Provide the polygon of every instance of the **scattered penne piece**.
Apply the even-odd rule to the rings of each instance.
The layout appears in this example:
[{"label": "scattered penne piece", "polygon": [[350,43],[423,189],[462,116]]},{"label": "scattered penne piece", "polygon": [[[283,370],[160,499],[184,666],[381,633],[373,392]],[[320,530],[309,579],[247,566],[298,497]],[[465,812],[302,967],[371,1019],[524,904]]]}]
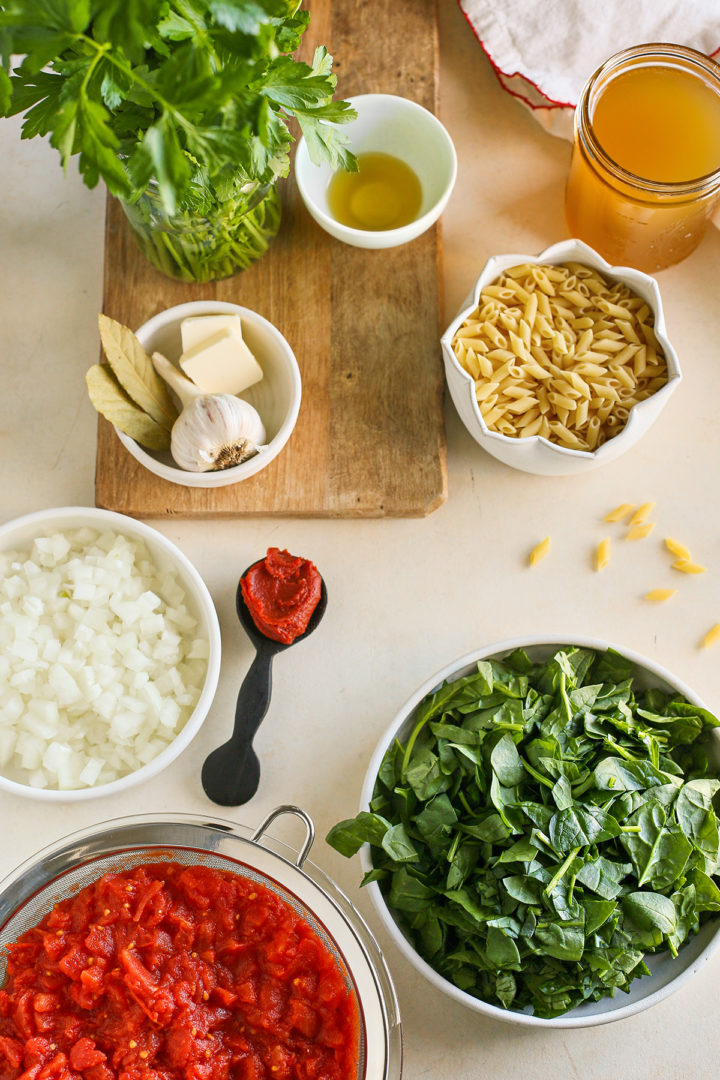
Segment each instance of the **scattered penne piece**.
[{"label": "scattered penne piece", "polygon": [[644,524],[654,508],[655,508],[656,502],[649,501],[640,505],[630,519],[629,524],[631,527]]},{"label": "scattered penne piece", "polygon": [[646,538],[655,527],[655,523],[651,522],[636,524],[630,528],[625,538],[627,540],[636,540]]},{"label": "scattered penne piece", "polygon": [[547,536],[537,545],[530,551],[529,562],[530,566],[535,566],[547,555],[550,549],[550,537]]},{"label": "scattered penne piece", "polygon": [[624,503],[618,506],[603,517],[603,521],[613,523],[620,521],[635,509],[636,504]]},{"label": "scattered penne piece", "polygon": [[720,623],[718,623],[709,630],[701,642],[701,648],[709,648],[720,640]]},{"label": "scattered penne piece", "polygon": [[691,553],[687,547],[679,542],[670,537],[666,537],[664,542],[667,550],[679,560],[690,562],[692,561]]},{"label": "scattered penne piece", "polygon": [[700,574],[706,572],[707,568],[701,565],[685,559],[681,559],[671,564],[672,568],[687,574]]},{"label": "scattered penne piece", "polygon": [[607,536],[598,544],[595,555],[595,568],[598,572],[605,568],[610,560],[610,540]]},{"label": "scattered penne piece", "polygon": [[677,591],[676,589],[662,588],[656,588],[645,594],[644,599],[653,602],[663,602],[675,595]]}]

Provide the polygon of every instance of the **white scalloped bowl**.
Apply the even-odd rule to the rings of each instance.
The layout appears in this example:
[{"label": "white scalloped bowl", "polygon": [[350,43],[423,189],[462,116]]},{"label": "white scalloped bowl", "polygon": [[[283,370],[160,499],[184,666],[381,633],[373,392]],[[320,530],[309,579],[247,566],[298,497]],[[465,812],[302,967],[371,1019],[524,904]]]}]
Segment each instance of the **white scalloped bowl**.
[{"label": "white scalloped bowl", "polygon": [[239,395],[254,406],[263,421],[267,435],[267,447],[241,464],[219,471],[193,472],[182,469],[173,460],[169,451],[156,451],[144,448],[129,436],[115,428],[118,438],[134,459],[159,478],[187,487],[208,488],[222,487],[242,481],[258,473],[275,459],[289,440],[297,420],[301,399],[301,376],[295,356],[288,342],[276,327],[257,312],[233,303],[209,300],[188,302],[159,312],[136,331],[136,336],[147,352],[160,351],[175,363],[181,354],[181,323],[185,317],[218,314],[236,314],[240,316],[244,338],[263,369],[263,379]]},{"label": "white scalloped bowl", "polygon": [[[490,257],[473,287],[472,295],[441,338],[447,385],[460,418],[470,434],[485,451],[511,467],[538,475],[568,475],[590,470],[612,461],[637,443],[653,424],[682,379],[677,354],[667,336],[660,291],[654,278],[633,268],[612,266],[590,247],[579,240],[571,239],[552,245],[538,255],[506,254]],[[649,305],[654,315],[656,336],[664,351],[668,372],[668,380],[665,386],[631,409],[627,422],[619,433],[593,452],[568,449],[537,435],[523,439],[506,436],[488,428],[478,407],[473,377],[461,367],[452,350],[452,339],[463,322],[477,307],[482,289],[493,282],[508,268],[525,263],[561,264],[568,261],[582,262],[611,278],[625,283]]]},{"label": "white scalloped bowl", "polygon": [[[595,1026],[629,1017],[663,1000],[680,988],[711,959],[720,947],[720,916],[706,921],[698,933],[684,944],[674,960],[667,951],[646,956],[651,975],[634,979],[629,992],[584,1004],[558,1017],[546,1019],[535,1016],[528,1011],[507,1010],[477,998],[460,989],[432,968],[418,953],[388,906],[377,882],[372,882],[366,888],[374,907],[391,939],[414,968],[440,991],[471,1010],[493,1019],[537,1028],[575,1028]],[[472,672],[479,660],[500,659],[517,648],[525,648],[533,659],[545,659],[563,645],[575,645],[601,651],[613,648],[634,664],[638,681],[643,685],[678,692],[694,705],[707,708],[697,694],[663,666],[625,647],[603,640],[573,635],[565,637],[556,635],[527,637],[494,643],[455,660],[433,675],[405,702],[382,736],[371,758],[361,791],[360,810],[369,810],[378,772],[386,752],[396,738],[404,742],[413,728],[415,711],[425,697],[447,680],[453,681]],[[713,768],[720,768],[720,728],[711,733]],[[366,844],[359,851],[364,872],[373,869],[370,847]]]}]

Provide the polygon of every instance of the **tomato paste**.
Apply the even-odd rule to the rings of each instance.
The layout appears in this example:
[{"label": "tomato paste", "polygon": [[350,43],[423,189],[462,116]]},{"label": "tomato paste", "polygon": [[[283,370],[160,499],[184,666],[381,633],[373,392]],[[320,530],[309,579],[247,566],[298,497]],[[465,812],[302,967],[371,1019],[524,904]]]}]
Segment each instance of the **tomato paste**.
[{"label": "tomato paste", "polygon": [[107,874],[55,907],[41,922],[8,947],[7,977],[0,995],[0,1080],[187,1080],[348,1080],[356,1075],[358,1051],[358,1014],[355,998],[329,949],[295,910],[273,892],[246,877],[201,866],[182,866],[172,862],[142,865],[124,873]]},{"label": "tomato paste", "polygon": [[255,625],[264,635],[273,640],[289,644],[306,630],[311,617],[320,599],[322,581],[317,568],[308,560],[277,548],[269,548],[265,559],[253,565],[241,580],[242,595]]}]

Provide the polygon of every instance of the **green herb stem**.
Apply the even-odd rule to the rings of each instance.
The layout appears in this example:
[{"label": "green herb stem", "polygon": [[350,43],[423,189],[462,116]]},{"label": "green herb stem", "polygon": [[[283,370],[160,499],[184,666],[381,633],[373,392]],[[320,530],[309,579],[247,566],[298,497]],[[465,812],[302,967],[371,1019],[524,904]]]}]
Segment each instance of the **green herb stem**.
[{"label": "green herb stem", "polygon": [[544,890],[544,895],[549,897],[563,878],[573,862],[581,847],[577,847],[572,849],[555,874],[547,885]]},{"label": "green herb stem", "polygon": [[449,850],[447,856],[447,862],[452,863],[454,859],[458,849],[461,837],[460,832],[456,832]]},{"label": "green herb stem", "polygon": [[100,44],[93,42],[92,44],[96,46],[97,50],[96,54],[91,61],[84,76],[80,89],[81,96],[85,94],[91,77],[99,62],[106,56],[111,47],[108,42]]},{"label": "green herb stem", "polygon": [[574,799],[578,800],[581,796],[594,787],[594,779],[591,773],[584,781],[572,787],[572,794]]},{"label": "green herb stem", "polygon": [[540,829],[536,829],[536,834],[538,838],[550,851],[555,857],[558,857],[558,853],[550,840]]},{"label": "green herb stem", "polygon": [[417,723],[412,732],[405,748],[401,768],[401,777],[405,777],[414,746],[420,733],[431,717],[427,714]]},{"label": "green herb stem", "polygon": [[618,755],[629,761],[634,761],[638,759],[635,755],[612,739],[612,737],[608,736],[608,743]]},{"label": "green herb stem", "polygon": [[216,222],[195,218],[189,212],[181,211],[163,223],[163,211],[159,199],[147,196],[133,204],[122,203],[136,240],[146,258],[162,272],[180,280],[202,282],[227,277],[248,267],[265,253],[280,224],[281,209],[277,191],[272,187],[258,204],[249,208],[242,202],[218,205]]},{"label": "green herb stem", "polygon": [[108,43],[99,43],[84,34],[77,34],[76,39],[94,48],[98,54],[93,63],[100,59],[104,56],[110,64],[123,73],[129,80],[149,94],[162,108],[164,112],[171,116],[186,133],[197,134],[198,128],[178,109],[174,106],[149,82],[138,74],[130,64],[118,57],[116,53],[112,52]]},{"label": "green herb stem", "polygon": [[554,783],[529,764],[524,758],[520,757],[521,764],[526,771],[546,787],[550,789],[554,788]]}]

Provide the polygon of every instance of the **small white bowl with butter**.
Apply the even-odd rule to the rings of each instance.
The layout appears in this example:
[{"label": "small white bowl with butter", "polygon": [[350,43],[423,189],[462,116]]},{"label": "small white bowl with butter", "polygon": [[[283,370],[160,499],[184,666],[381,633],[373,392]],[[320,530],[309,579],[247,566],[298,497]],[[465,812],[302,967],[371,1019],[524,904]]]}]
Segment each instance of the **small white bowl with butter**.
[{"label": "small white bowl with butter", "polygon": [[118,438],[132,456],[147,469],[162,479],[184,486],[206,488],[222,487],[242,481],[259,472],[277,456],[288,441],[297,420],[301,398],[301,376],[295,356],[286,339],[268,320],[248,308],[222,301],[193,301],[170,308],[155,315],[136,331],[137,338],[149,354],[160,351],[205,393],[214,394],[227,393],[236,394],[256,409],[265,427],[266,443],[260,452],[240,464],[214,471],[194,472],[180,468],[173,460],[169,452],[148,450],[116,428]]}]

